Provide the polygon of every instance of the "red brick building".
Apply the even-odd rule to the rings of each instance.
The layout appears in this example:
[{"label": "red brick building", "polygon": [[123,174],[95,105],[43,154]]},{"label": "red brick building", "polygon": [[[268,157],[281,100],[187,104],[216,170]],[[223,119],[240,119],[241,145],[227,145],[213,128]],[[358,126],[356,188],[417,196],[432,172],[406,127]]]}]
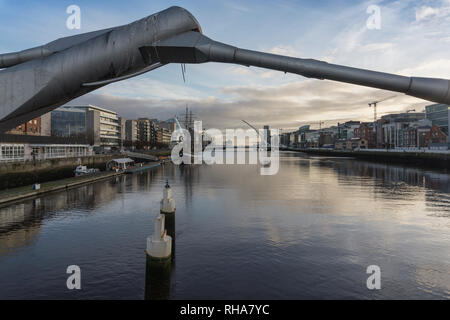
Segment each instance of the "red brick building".
[{"label": "red brick building", "polygon": [[426,146],[430,146],[431,143],[446,143],[447,141],[447,137],[440,129],[437,125],[433,125],[430,130],[426,135],[425,138],[425,142]]},{"label": "red brick building", "polygon": [[375,137],[374,132],[372,127],[365,123],[361,123],[359,128],[354,129],[354,136],[355,138],[359,138],[362,140],[366,140],[368,144],[369,145],[365,147],[371,148],[374,148],[376,144],[375,143]]},{"label": "red brick building", "polygon": [[33,135],[41,135],[41,117],[39,117],[20,125],[13,129],[7,132],[8,134],[12,134]]}]

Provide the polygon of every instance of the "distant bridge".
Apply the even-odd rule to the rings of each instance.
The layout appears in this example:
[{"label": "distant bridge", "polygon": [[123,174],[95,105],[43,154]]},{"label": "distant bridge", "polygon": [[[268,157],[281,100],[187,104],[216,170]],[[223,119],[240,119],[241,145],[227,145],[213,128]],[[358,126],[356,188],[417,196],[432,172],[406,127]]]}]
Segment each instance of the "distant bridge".
[{"label": "distant bridge", "polygon": [[144,160],[155,161],[159,161],[159,158],[155,156],[147,154],[132,152],[126,151],[122,153],[131,158]]}]

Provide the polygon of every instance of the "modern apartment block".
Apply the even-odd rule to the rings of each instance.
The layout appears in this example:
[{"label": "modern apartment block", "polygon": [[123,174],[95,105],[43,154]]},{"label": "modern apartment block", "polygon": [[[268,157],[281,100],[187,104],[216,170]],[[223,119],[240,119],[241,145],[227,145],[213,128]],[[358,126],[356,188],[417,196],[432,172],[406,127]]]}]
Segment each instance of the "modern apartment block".
[{"label": "modern apartment block", "polygon": [[[136,122],[136,135],[138,141],[150,144],[165,144],[169,145],[171,141],[171,136],[176,127],[175,123],[168,121],[158,121],[157,119],[143,118],[139,118]],[[128,120],[128,127],[131,131],[133,127],[133,120]]]},{"label": "modern apartment block", "polygon": [[450,106],[445,104],[434,104],[425,107],[426,118],[432,122],[432,124],[438,126],[443,133],[447,135],[447,142],[450,142],[449,136],[450,118]]},{"label": "modern apartment block", "polygon": [[399,114],[392,114],[386,115],[382,117],[382,137],[383,141],[382,144],[384,148],[392,149],[404,146],[403,137],[404,137],[403,132],[409,129],[412,122],[417,122],[425,118],[425,113],[401,113]]},{"label": "modern apartment block", "polygon": [[125,140],[132,143],[136,142],[138,139],[138,121],[136,120],[126,120],[125,127]]},{"label": "modern apartment block", "polygon": [[157,143],[161,144],[170,145],[172,135],[170,130],[169,132],[169,129],[163,127],[159,127],[157,131]]},{"label": "modern apartment block", "polygon": [[153,125],[150,119],[146,118],[139,118],[137,121],[137,132],[138,140],[142,142],[149,143],[151,143],[153,139],[152,138],[152,127]]},{"label": "modern apartment block", "polygon": [[95,106],[88,105],[86,106],[63,106],[51,112],[51,121],[52,135],[63,137],[82,137],[86,138],[90,145],[107,148],[118,147],[121,142],[122,132],[124,132],[125,123],[125,119],[119,119],[116,112]]}]

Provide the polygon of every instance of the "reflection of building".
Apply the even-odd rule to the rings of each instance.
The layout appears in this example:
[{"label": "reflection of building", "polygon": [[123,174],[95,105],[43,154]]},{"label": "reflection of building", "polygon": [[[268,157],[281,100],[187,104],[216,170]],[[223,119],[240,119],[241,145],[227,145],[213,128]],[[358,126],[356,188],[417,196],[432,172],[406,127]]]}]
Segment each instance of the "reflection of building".
[{"label": "reflection of building", "polygon": [[[59,211],[71,208],[93,208],[107,204],[117,196],[117,183],[110,181],[105,181],[98,184],[91,184],[72,189],[70,192],[61,192],[53,193],[31,200],[25,200],[20,203],[14,203],[0,208],[0,259],[4,255],[28,245],[39,235],[44,220],[50,218]],[[124,179],[131,179],[137,182],[138,176],[134,175],[119,177],[121,185],[127,185]]]},{"label": "reflection of building", "polygon": [[426,118],[432,122],[432,125],[438,126],[441,131],[447,135],[447,142],[450,142],[449,136],[450,116],[450,106],[443,104],[435,104],[427,106],[425,109],[426,113]]},{"label": "reflection of building", "polygon": [[90,105],[85,106],[67,106],[61,107],[51,112],[51,117],[52,135],[63,137],[83,137],[87,138],[90,144],[96,146],[100,146],[108,148],[119,146],[121,138],[121,124],[116,112]]}]

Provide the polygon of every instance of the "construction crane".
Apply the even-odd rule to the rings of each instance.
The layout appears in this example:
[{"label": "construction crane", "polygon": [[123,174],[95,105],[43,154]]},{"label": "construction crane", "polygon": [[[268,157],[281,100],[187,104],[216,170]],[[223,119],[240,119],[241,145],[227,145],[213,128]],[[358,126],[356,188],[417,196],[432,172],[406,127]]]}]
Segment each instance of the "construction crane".
[{"label": "construction crane", "polygon": [[374,124],[377,120],[377,104],[393,98],[399,95],[392,95],[394,96],[390,96],[381,100],[372,102],[368,104],[370,108],[371,107],[373,106],[374,110]]},{"label": "construction crane", "polygon": [[323,129],[322,128],[322,124],[326,124],[324,123],[326,122],[320,121],[317,123],[315,124],[319,124],[319,130]]}]

